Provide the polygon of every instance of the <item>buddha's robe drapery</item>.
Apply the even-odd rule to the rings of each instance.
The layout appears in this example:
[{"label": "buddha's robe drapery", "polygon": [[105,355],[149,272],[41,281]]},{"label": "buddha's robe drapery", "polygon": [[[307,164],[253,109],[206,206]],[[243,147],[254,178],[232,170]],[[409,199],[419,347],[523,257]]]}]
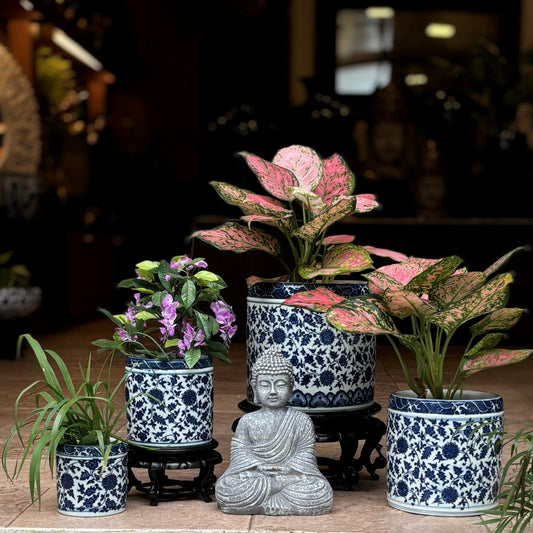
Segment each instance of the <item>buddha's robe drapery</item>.
[{"label": "buddha's robe drapery", "polygon": [[[315,450],[315,436],[313,424],[309,415],[289,407],[273,438],[266,442],[262,442],[257,437],[257,426],[252,432],[249,416],[258,416],[260,413],[249,413],[241,418],[231,444],[230,464],[228,468],[216,483],[216,497],[219,508],[224,512],[231,514],[315,515],[328,513],[332,504],[332,488],[317,466]],[[281,473],[270,473],[262,471],[262,467],[279,468]]]}]

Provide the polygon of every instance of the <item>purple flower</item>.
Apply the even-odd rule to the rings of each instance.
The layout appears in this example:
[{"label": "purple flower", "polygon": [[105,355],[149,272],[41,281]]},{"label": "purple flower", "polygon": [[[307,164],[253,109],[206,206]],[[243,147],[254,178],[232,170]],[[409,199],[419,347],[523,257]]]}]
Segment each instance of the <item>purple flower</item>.
[{"label": "purple flower", "polygon": [[138,336],[137,335],[131,336],[125,329],[121,328],[116,328],[116,331],[119,337],[122,341],[129,341],[138,340]]},{"label": "purple flower", "polygon": [[215,314],[215,319],[220,325],[219,332],[224,343],[229,346],[230,341],[237,329],[237,326],[232,324],[235,322],[235,316],[229,306],[224,301],[221,300],[211,303],[211,309]]},{"label": "purple flower", "polygon": [[192,347],[205,346],[205,338],[204,334],[201,330],[193,328],[186,320],[184,320],[181,327],[183,336],[184,337],[177,342],[178,350],[180,356],[185,356],[185,352]]},{"label": "purple flower", "polygon": [[[184,256],[177,261],[171,261],[170,264],[171,268],[179,270],[187,263],[191,262],[192,260],[189,256]],[[198,260],[193,263],[187,266],[187,270],[191,270],[195,267],[202,268],[207,268],[207,263],[203,260]]]},{"label": "purple flower", "polygon": [[179,302],[173,302],[172,295],[168,294],[163,298],[161,305],[161,309],[162,319],[158,322],[164,326],[160,328],[161,336],[161,340],[166,340],[174,335],[175,331],[175,321],[177,317],[177,313],[176,310],[179,305]]}]

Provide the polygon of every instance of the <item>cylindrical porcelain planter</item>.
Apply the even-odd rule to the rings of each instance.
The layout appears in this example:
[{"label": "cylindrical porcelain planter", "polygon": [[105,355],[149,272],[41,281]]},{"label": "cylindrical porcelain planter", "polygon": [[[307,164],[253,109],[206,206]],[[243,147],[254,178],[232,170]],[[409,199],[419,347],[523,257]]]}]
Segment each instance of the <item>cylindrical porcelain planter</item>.
[{"label": "cylindrical porcelain planter", "polygon": [[419,514],[461,516],[478,515],[495,506],[499,487],[501,463],[501,447],[499,443],[503,429],[503,399],[495,394],[476,391],[464,391],[458,399],[440,400],[430,398],[416,398],[412,391],[398,391],[390,396],[388,412],[387,445],[387,496],[389,504],[394,508]]},{"label": "cylindrical porcelain planter", "polygon": [[193,368],[188,368],[184,360],[155,360],[126,357],[126,376],[125,387],[127,406],[126,410],[128,439],[133,443],[154,448],[177,449],[207,444],[212,441],[213,419],[213,366],[211,357],[203,356]]},{"label": "cylindrical porcelain planter", "polygon": [[[253,393],[250,382],[251,368],[261,354],[274,347],[293,364],[295,383],[290,405],[308,412],[350,411],[363,409],[373,404],[376,343],[375,336],[354,334],[341,331],[328,324],[323,313],[314,313],[304,309],[282,305],[283,301],[295,293],[316,288],[318,284],[308,283],[273,283],[261,282],[250,287],[247,300],[247,361],[248,379],[247,400],[253,404]],[[366,293],[368,288],[365,282],[338,282],[320,285],[346,297]]]},{"label": "cylindrical porcelain planter", "polygon": [[127,464],[127,456],[128,448],[126,443],[119,442],[111,445],[111,449],[106,466],[102,473],[103,458],[99,446],[65,445],[59,445],[56,454],[56,470],[58,511],[62,514],[83,517],[101,516],[117,514],[125,510],[128,487]]}]

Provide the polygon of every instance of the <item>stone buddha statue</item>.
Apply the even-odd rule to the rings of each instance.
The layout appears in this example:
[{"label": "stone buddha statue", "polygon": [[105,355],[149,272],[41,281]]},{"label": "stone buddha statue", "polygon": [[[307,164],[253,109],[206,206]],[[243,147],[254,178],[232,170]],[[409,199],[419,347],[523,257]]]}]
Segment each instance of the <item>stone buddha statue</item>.
[{"label": "stone buddha statue", "polygon": [[330,485],[317,466],[314,428],[311,418],[305,413],[286,405],[292,394],[293,382],[292,364],[274,351],[268,351],[257,360],[252,369],[250,381],[254,391],[254,401],[262,406],[259,410],[245,414],[240,419],[231,443],[230,465],[216,483],[215,492],[218,506],[223,512],[231,514],[301,515],[314,515],[327,514],[332,507],[333,493]]}]

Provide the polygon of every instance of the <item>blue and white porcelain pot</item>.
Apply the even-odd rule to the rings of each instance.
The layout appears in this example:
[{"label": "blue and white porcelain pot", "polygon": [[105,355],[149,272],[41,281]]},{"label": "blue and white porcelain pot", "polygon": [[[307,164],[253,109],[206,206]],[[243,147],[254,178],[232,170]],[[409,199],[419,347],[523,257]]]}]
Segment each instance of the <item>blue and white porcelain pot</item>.
[{"label": "blue and white porcelain pot", "polygon": [[206,444],[212,441],[213,419],[213,366],[211,357],[203,356],[193,368],[189,368],[183,359],[165,360],[140,359],[127,357],[125,389],[126,397],[127,432],[128,438],[132,443],[155,448],[177,449]]},{"label": "blue and white porcelain pot", "polygon": [[[274,347],[293,364],[295,383],[290,405],[311,412],[320,412],[360,410],[373,404],[376,345],[375,336],[354,334],[341,331],[328,324],[323,314],[311,312],[305,309],[282,305],[283,301],[295,293],[316,288],[318,284],[308,283],[275,283],[261,282],[249,287],[247,301],[247,335],[246,339],[248,379],[247,400],[253,404],[253,393],[250,381],[251,367],[262,353]],[[337,282],[320,285],[346,297],[366,293],[368,288],[365,282]]]},{"label": "blue and white porcelain pot", "polygon": [[430,398],[417,398],[412,391],[399,391],[391,395],[388,410],[387,447],[387,497],[390,505],[398,509],[420,514],[435,515],[465,516],[482,514],[496,505],[496,499],[499,489],[501,462],[501,447],[499,443],[503,429],[503,399],[495,394],[476,391],[464,391],[459,399],[439,400]]},{"label": "blue and white porcelain pot", "polygon": [[102,471],[103,458],[99,446],[67,445],[59,445],[56,454],[56,469],[58,510],[61,514],[86,517],[110,515],[119,513],[125,510],[128,487],[127,464],[127,444],[122,442],[112,444],[105,469]]}]

